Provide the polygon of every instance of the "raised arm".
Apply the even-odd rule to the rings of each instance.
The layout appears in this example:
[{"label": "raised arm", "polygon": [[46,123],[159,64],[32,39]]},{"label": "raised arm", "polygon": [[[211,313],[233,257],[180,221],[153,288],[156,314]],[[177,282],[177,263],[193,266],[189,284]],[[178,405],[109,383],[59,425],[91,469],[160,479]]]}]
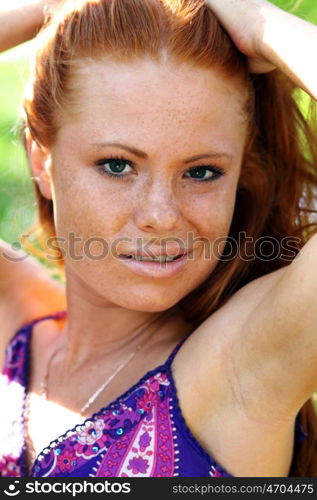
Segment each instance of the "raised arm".
[{"label": "raised arm", "polygon": [[51,279],[43,266],[34,258],[23,251],[13,249],[12,246],[0,239],[0,350],[0,368],[3,361],[4,350],[9,339],[19,327],[37,317],[44,315],[53,313],[60,310],[66,309],[66,300],[64,287]]},{"label": "raised arm", "polygon": [[57,5],[61,3],[61,0],[12,0],[9,2],[3,1],[0,7],[0,52],[7,50],[28,40],[29,40],[35,36],[44,21],[45,15],[49,10],[57,7]]},{"label": "raised arm", "polygon": [[[235,454],[238,443],[233,429],[248,428],[248,434],[251,428],[269,425],[274,432],[282,427],[286,428],[293,423],[298,412],[317,389],[317,273],[316,269],[317,249],[317,235],[309,240],[294,261],[284,267],[250,282],[233,295],[225,304],[202,323],[180,351],[174,363],[178,379],[184,381],[180,397],[193,403],[187,410],[187,417],[193,420],[193,430],[199,433],[204,427],[207,433],[222,427],[225,420],[228,429],[232,429],[233,440],[226,445],[229,466]],[[220,442],[212,444],[222,457],[223,447]],[[243,465],[239,461],[236,465],[237,472],[243,470]],[[199,386],[199,398],[195,396]]]},{"label": "raised arm", "polygon": [[257,73],[269,71],[277,67],[314,98],[317,99],[317,66],[315,53],[317,45],[317,30],[316,26],[286,12],[264,0],[206,0],[207,5],[213,10],[241,52],[245,53],[249,58],[251,71]]},{"label": "raised arm", "polygon": [[[267,414],[272,410],[281,416],[294,415],[317,388],[317,273],[316,269],[317,255],[317,235],[314,235],[303,247],[293,262],[280,270],[278,278],[262,297],[260,302],[246,314],[241,331],[243,342],[237,337],[232,339],[231,348],[229,349],[236,386],[244,395],[244,405],[254,414],[261,411]],[[247,297],[248,291],[254,292],[252,282],[236,294],[236,300],[239,295]],[[253,390],[262,395],[261,403],[255,396]]]}]

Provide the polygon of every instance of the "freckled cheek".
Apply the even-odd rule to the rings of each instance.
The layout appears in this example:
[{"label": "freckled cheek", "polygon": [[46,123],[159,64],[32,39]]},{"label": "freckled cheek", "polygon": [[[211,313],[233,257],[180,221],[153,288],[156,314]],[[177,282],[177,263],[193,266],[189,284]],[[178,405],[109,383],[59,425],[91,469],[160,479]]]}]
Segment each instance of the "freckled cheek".
[{"label": "freckled cheek", "polygon": [[126,194],[123,196],[110,190],[100,189],[102,188],[78,180],[73,178],[73,183],[66,182],[62,186],[61,182],[56,188],[55,210],[56,220],[57,232],[62,233],[73,231],[76,234],[86,237],[97,236],[105,238],[115,235],[126,222],[131,215],[131,204]]},{"label": "freckled cheek", "polygon": [[232,219],[234,209],[235,199],[233,193],[226,190],[219,190],[218,192],[214,191],[208,195],[194,197],[191,199],[187,199],[185,211],[187,216],[197,228],[201,234],[213,236],[219,233],[228,232]]},{"label": "freckled cheek", "polygon": [[196,255],[202,265],[202,269],[207,270],[210,266],[214,267],[224,250],[231,225],[234,211],[234,198],[228,194],[222,193],[222,196],[212,196],[203,203],[201,199],[196,205],[196,209],[192,211],[191,221],[197,232],[198,237],[194,246]]}]

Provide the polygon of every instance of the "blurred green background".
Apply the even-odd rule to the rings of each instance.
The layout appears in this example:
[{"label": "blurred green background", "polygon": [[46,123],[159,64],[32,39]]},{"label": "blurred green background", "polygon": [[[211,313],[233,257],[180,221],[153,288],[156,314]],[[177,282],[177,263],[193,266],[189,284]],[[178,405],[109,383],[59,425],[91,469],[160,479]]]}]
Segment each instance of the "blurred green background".
[{"label": "blurred green background", "polygon": [[[28,56],[32,49],[32,42],[29,42],[0,55],[0,237],[10,243],[19,243],[20,235],[36,221],[36,206],[31,178],[24,151],[21,145],[19,135],[19,113],[20,103],[28,73]],[[275,4],[305,19],[317,24],[317,0],[273,0]],[[317,409],[317,392],[313,399]]]},{"label": "blurred green background", "polygon": [[[36,209],[30,172],[28,168],[24,151],[20,143],[19,132],[19,108],[24,86],[28,75],[28,55],[32,49],[32,41],[0,54],[0,237],[11,243],[18,242],[20,236],[36,219]],[[274,0],[275,4],[317,24],[317,0]]]}]

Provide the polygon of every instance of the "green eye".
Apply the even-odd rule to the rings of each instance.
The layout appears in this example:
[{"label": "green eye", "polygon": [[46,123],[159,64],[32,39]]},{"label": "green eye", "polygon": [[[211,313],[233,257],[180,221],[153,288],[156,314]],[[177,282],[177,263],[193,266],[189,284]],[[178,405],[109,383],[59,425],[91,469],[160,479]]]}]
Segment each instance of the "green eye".
[{"label": "green eye", "polygon": [[[133,163],[123,158],[105,158],[95,163],[100,173],[115,178],[123,180],[130,177],[129,175],[133,170],[135,168]],[[199,166],[190,168],[184,176],[198,182],[209,182],[214,181],[218,178],[225,174],[221,168],[209,165],[207,166]]]},{"label": "green eye", "polygon": [[195,180],[202,181],[212,181],[223,175],[223,171],[215,167],[207,166],[197,166],[199,167],[194,167],[188,170],[189,177]]},{"label": "green eye", "polygon": [[127,165],[126,161],[122,160],[110,160],[104,165],[108,165],[109,170],[113,173],[122,173],[126,167]]},{"label": "green eye", "polygon": [[116,158],[108,158],[99,161],[96,164],[100,173],[110,176],[118,178],[125,178],[131,171],[124,171],[127,167],[131,169],[133,168],[132,164],[128,161],[124,159]]}]

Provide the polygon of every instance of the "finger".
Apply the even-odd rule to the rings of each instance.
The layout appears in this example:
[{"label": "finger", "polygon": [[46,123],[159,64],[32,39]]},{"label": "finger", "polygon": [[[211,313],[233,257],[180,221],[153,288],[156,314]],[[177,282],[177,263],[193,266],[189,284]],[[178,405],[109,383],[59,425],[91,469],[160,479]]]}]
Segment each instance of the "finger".
[{"label": "finger", "polygon": [[252,73],[259,74],[263,73],[267,73],[272,71],[276,69],[276,66],[269,62],[264,59],[260,58],[253,57],[249,57],[248,60],[248,68],[251,74]]}]

